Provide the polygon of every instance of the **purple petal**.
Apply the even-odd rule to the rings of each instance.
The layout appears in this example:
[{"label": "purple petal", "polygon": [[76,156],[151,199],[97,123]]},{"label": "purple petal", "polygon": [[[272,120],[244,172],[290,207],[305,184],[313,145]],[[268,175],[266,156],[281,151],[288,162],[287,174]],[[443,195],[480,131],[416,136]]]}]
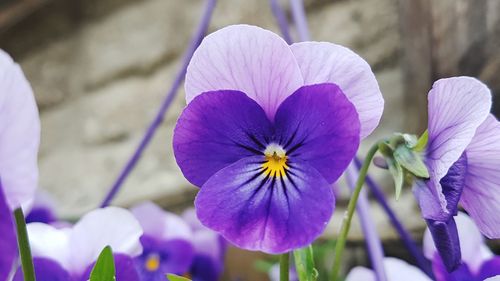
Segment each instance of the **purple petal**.
[{"label": "purple petal", "polygon": [[288,156],[292,161],[304,161],[316,169],[331,183],[335,182],[347,167],[355,155],[360,142],[359,133],[360,126],[357,114],[353,105],[345,96],[337,85],[328,83],[302,87],[284,101],[276,113],[275,123],[277,143],[282,145]]},{"label": "purple petal", "polygon": [[441,258],[448,272],[455,270],[461,263],[461,256],[460,243],[457,229],[455,221],[453,217],[446,222],[429,220],[426,220],[428,227],[433,239],[434,243]]},{"label": "purple petal", "polygon": [[177,162],[185,177],[196,186],[201,187],[214,173],[244,157],[260,154],[264,151],[266,142],[265,137],[272,135],[271,124],[261,107],[254,101],[241,92],[233,91],[218,91],[214,92],[208,92],[198,96],[186,107],[179,118],[175,129],[173,142],[174,152]]},{"label": "purple petal", "polygon": [[222,273],[223,267],[223,263],[217,260],[214,260],[212,257],[203,255],[196,255],[190,268],[189,273],[193,281],[215,281],[219,280]]},{"label": "purple petal", "polygon": [[480,269],[479,274],[479,279],[477,280],[482,280],[499,275],[500,277],[500,257],[495,257],[483,263]]},{"label": "purple petal", "polygon": [[483,234],[490,238],[500,238],[500,138],[500,124],[491,114],[482,125],[478,129],[472,141],[466,150],[468,165],[467,173],[461,202],[463,206],[476,223]]},{"label": "purple petal", "polygon": [[144,202],[131,208],[131,211],[143,228],[144,234],[164,240],[173,239],[183,239],[190,240],[192,236],[192,232],[187,223],[182,220],[182,218],[175,214],[165,211],[155,204],[151,202]]},{"label": "purple petal", "polygon": [[304,78],[304,84],[309,85],[329,82],[339,85],[343,92],[354,105],[358,113],[361,126],[360,134],[362,139],[370,134],[377,126],[381,118],[384,106],[384,100],[381,93],[376,79],[368,63],[358,55],[347,48],[335,44],[324,42],[300,42],[292,45],[291,48],[296,58]]},{"label": "purple petal", "polygon": [[57,262],[64,268],[71,271],[71,245],[69,241],[71,230],[70,228],[60,229],[48,224],[40,223],[31,223],[27,225],[28,236],[29,235],[31,249],[33,257],[47,258]]},{"label": "purple petal", "polygon": [[[470,269],[475,272],[478,271],[483,261],[492,257],[492,254],[484,242],[484,238],[472,220],[466,214],[459,212],[455,219],[458,231],[462,256],[462,261],[467,264]],[[424,236],[424,240],[423,244],[425,256],[432,261],[437,251],[429,229],[427,229]]]},{"label": "purple petal", "polygon": [[451,167],[461,156],[471,141],[477,128],[487,118],[491,105],[491,94],[488,88],[482,83],[474,78],[466,77],[456,77],[454,78],[442,79],[435,82],[428,96],[428,104],[429,120],[428,124],[429,140],[427,151],[427,166],[429,167],[431,191],[437,199],[441,208],[441,212],[430,212],[430,210],[423,209],[423,214],[426,219],[443,220],[443,213],[450,213],[447,209],[447,202],[440,183],[441,179],[446,175]]},{"label": "purple petal", "polygon": [[477,280],[469,268],[465,263],[458,266],[453,272],[449,272],[446,268],[444,264],[438,254],[432,260],[433,271],[437,281],[475,281]]},{"label": "purple petal", "polygon": [[115,207],[106,207],[108,208],[99,209],[92,211],[83,216],[77,224],[73,228],[69,240],[69,244],[71,248],[71,265],[72,271],[81,272],[90,264],[94,262],[104,247],[110,245],[114,254],[124,254],[132,256],[136,256],[142,252],[142,248],[139,239],[143,232],[141,226],[132,214],[127,210]]},{"label": "purple petal", "polygon": [[[70,281],[75,280],[60,264],[53,260],[48,258],[34,258],[33,263],[35,271],[36,279],[38,281]],[[24,279],[23,273],[20,266],[14,277],[13,281],[23,281]],[[5,280],[4,278],[0,280]]]},{"label": "purple petal", "polygon": [[[130,257],[126,255],[120,254],[114,254],[115,274],[116,281],[140,281],[139,275],[135,267],[134,260]],[[88,281],[92,270],[96,262],[92,262],[86,269],[84,273],[80,275],[79,281]],[[166,280],[164,274],[162,280]]]},{"label": "purple petal", "polygon": [[12,215],[11,211],[7,205],[1,182],[0,183],[0,247],[1,251],[0,258],[0,280],[6,280],[10,273],[13,268],[14,262],[17,257],[17,241],[15,232],[14,227]]},{"label": "purple petal", "polygon": [[[142,255],[136,258],[136,265],[143,280],[157,280],[153,278],[160,280],[164,280],[166,273],[181,274],[187,272],[194,258],[194,249],[190,242],[181,239],[169,240],[159,240],[150,236],[144,235],[140,238],[144,249]],[[151,268],[149,263],[154,262],[155,267]]]},{"label": "purple petal", "polygon": [[35,222],[51,223],[57,221],[57,217],[55,213],[56,205],[54,200],[49,193],[39,188],[35,194],[33,203],[31,209],[26,217],[26,223]]},{"label": "purple petal", "polygon": [[219,30],[207,36],[195,52],[187,69],[185,86],[187,103],[191,102],[196,96],[208,91],[225,90],[235,90],[244,92],[262,106],[268,117],[272,120],[277,108],[285,98],[291,94],[303,84],[303,80],[299,67],[293,54],[286,42],[276,34],[258,27],[247,25],[232,25]]},{"label": "purple petal", "polygon": [[250,250],[258,250],[268,253],[281,253],[310,244],[324,229],[331,216],[334,206],[333,193],[329,184],[317,170],[305,162],[294,162],[289,164],[289,170],[282,176],[274,176],[266,175],[263,166],[264,155],[245,158],[219,171],[204,184],[197,196],[195,202],[198,217],[204,225],[222,234],[225,238],[239,247]]},{"label": "purple petal", "polygon": [[0,120],[2,120],[0,139],[0,174],[2,178],[3,187],[7,202],[11,210],[18,208],[23,204],[27,204],[32,200],[38,184],[38,177],[37,156],[40,137],[40,122],[36,105],[32,90],[21,69],[18,64],[14,63],[8,54],[0,49]]}]

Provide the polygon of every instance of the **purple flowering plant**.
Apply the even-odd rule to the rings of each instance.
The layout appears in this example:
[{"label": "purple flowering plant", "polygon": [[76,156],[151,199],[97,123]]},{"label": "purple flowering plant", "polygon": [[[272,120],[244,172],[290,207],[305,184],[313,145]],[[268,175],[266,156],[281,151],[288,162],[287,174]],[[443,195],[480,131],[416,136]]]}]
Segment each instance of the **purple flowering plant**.
[{"label": "purple flowering plant", "polygon": [[[332,271],[323,271],[334,280],[338,280],[344,247],[354,213],[357,208],[374,270],[357,267],[347,276],[347,280],[399,280],[401,275],[412,276],[413,280],[498,280],[500,261],[485,245],[483,235],[489,238],[500,238],[500,124],[490,112],[492,95],[486,85],[472,77],[453,77],[436,81],[428,95],[428,129],[421,136],[399,133],[374,143],[362,164],[355,157],[361,142],[375,130],[382,116],[384,101],[376,79],[368,63],[350,49],[332,43],[310,41],[301,1],[292,1],[292,11],[302,42],[293,43],[287,28],[286,18],[275,1],[271,3],[286,41],[271,31],[248,25],[230,25],[214,32],[202,39],[216,1],[209,0],[205,13],[173,86],[137,149],[99,208],[89,212],[73,225],[59,220],[53,211],[56,204],[40,193],[36,193],[38,173],[36,162],[40,135],[40,123],[32,89],[17,64],[4,51],[0,54],[0,281],[60,281],[100,280],[147,281],[166,280],[186,280],[213,281],[221,279],[224,268],[225,251],[228,244],[247,250],[280,255],[280,264],[271,269],[271,279],[310,281],[318,279],[312,244],[323,232],[335,209],[335,194],[332,186],[344,174],[352,192],[335,246]],[[168,212],[151,202],[140,203],[129,210],[115,207],[107,207],[154,134],[184,77],[187,104],[176,122],[173,138],[174,156],[185,178],[200,189],[194,202],[195,208],[185,211],[181,216]],[[396,199],[405,187],[412,189],[428,228],[425,235],[423,255],[413,243],[381,194],[376,195],[417,260],[420,269],[397,259],[385,257],[371,218],[367,196],[362,189],[365,182],[374,187],[368,175],[369,166],[378,152],[384,157],[378,165],[388,169],[395,180]],[[424,262],[418,260],[419,253],[431,261],[432,271],[426,270]],[[462,207],[470,218],[460,211]]]}]

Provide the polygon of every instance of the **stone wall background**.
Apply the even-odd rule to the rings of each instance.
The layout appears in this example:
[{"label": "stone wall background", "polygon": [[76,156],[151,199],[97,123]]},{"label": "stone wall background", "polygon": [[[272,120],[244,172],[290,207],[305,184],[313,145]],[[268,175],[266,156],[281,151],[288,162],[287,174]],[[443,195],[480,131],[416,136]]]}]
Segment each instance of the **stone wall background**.
[{"label": "stone wall background", "polygon": [[[170,86],[179,66],[181,57],[202,12],[204,1],[198,0],[94,0],[82,1],[46,0],[39,8],[15,23],[0,30],[0,46],[12,55],[21,65],[34,89],[41,113],[42,127],[42,141],[39,161],[41,187],[51,192],[59,203],[59,213],[65,217],[76,217],[98,205],[134,150]],[[397,0],[307,0],[306,7],[312,38],[318,41],[328,41],[344,45],[356,51],[370,63],[377,77],[386,101],[385,113],[380,126],[372,137],[365,141],[362,151],[376,139],[395,131],[405,131],[406,120],[414,118],[407,114],[409,105],[405,102],[400,61],[401,46]],[[173,124],[185,104],[181,89],[163,124],[137,167],[125,183],[114,204],[128,206],[142,200],[154,200],[169,209],[178,210],[191,204],[196,190],[182,176],[173,159],[171,144]],[[210,27],[210,32],[230,24],[243,23],[258,25],[279,33],[267,0],[220,0],[217,5]],[[418,235],[423,227],[411,194],[407,191],[398,202],[390,200],[406,225]],[[393,240],[396,236],[379,207],[375,206],[373,213],[379,231],[387,242]],[[342,199],[326,235],[337,233],[342,214],[342,205],[346,203]],[[351,237],[355,242],[361,239],[360,228],[355,218]],[[243,272],[248,265],[242,262],[233,265],[233,272]],[[379,171],[378,176],[390,193],[392,185]],[[251,280],[261,280],[262,276],[243,276]],[[359,251],[352,250],[353,257],[360,259]],[[287,7],[287,1],[280,1]],[[393,251],[400,251],[397,245]]]}]

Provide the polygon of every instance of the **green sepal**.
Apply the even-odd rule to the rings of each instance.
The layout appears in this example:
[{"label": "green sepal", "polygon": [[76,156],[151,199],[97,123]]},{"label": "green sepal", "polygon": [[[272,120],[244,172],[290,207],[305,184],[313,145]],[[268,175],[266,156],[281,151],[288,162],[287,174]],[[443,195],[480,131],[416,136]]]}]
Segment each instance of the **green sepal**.
[{"label": "green sepal", "polygon": [[293,251],[295,263],[295,267],[300,281],[316,281],[318,277],[318,271],[315,269],[314,262],[313,248],[310,244],[309,246],[295,250]]},{"label": "green sepal", "polygon": [[112,250],[110,246],[106,246],[101,252],[91,272],[89,281],[115,281],[115,267],[113,255]]},{"label": "green sepal", "polygon": [[412,150],[416,152],[422,152],[426,148],[428,141],[428,130],[426,130],[420,137],[415,145],[415,146],[412,147]]},{"label": "green sepal", "polygon": [[404,173],[403,169],[399,163],[394,159],[394,152],[389,143],[387,142],[383,142],[379,144],[379,152],[383,155],[385,159],[390,172],[393,178],[395,186],[395,195],[397,201],[401,194],[404,182]]},{"label": "green sepal", "polygon": [[166,276],[169,281],[190,281],[192,280],[185,277],[181,276],[180,276],[173,274],[167,274]]},{"label": "green sepal", "polygon": [[427,168],[420,156],[415,152],[409,148],[401,145],[395,149],[393,155],[396,162],[413,174],[417,177],[424,178],[429,178],[429,173]]}]

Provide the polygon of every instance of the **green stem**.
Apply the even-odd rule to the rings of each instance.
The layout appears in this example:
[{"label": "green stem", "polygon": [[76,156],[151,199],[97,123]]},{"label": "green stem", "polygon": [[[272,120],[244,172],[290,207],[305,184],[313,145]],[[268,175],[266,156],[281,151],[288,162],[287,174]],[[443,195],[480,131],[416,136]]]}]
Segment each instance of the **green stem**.
[{"label": "green stem", "polygon": [[348,204],[346,216],[344,217],[337,242],[336,240],[334,263],[332,273],[332,280],[334,281],[338,280],[341,262],[341,258],[345,245],[347,237],[350,227],[352,219],[360,193],[362,189],[368,170],[373,158],[377,152],[379,145],[377,141],[370,149],[360,170],[359,174],[354,191]]},{"label": "green stem", "polygon": [[280,281],[289,281],[289,253],[285,253],[280,256]]},{"label": "green stem", "polygon": [[25,218],[23,212],[21,208],[17,208],[14,212],[15,222],[16,220],[17,235],[18,245],[21,259],[23,275],[24,275],[24,281],[36,281],[34,270],[30,246],[27,232]]}]

